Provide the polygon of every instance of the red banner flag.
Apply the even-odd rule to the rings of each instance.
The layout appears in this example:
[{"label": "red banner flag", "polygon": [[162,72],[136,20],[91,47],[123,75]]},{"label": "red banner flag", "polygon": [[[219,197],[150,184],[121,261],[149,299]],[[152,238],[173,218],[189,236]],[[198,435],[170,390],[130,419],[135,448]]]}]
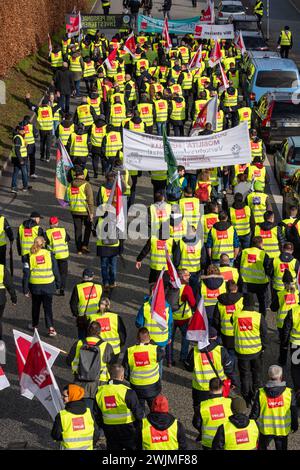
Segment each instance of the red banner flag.
[{"label": "red banner flag", "polygon": [[209,345],[209,340],[208,321],[203,298],[201,298],[199,302],[196,310],[188,326],[186,337],[188,341],[198,342],[198,348],[201,350]]},{"label": "red banner flag", "polygon": [[165,292],[163,278],[164,272],[164,268],[160,274],[155,286],[154,287],[152,295],[151,310],[151,318],[164,328],[167,329],[166,310],[166,305]]},{"label": "red banner flag", "polygon": [[125,50],[134,58],[135,58],[136,45],[134,33],[132,32],[128,37],[126,41],[125,40],[124,49]]}]

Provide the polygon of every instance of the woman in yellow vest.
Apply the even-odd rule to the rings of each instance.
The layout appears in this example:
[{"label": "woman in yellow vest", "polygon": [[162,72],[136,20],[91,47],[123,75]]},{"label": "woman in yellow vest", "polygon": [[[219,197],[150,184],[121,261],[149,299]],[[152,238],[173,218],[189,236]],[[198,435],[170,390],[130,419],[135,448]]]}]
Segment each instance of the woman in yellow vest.
[{"label": "woman in yellow vest", "polygon": [[223,277],[220,273],[219,267],[213,264],[207,267],[207,275],[201,276],[201,285],[200,289],[201,297],[203,298],[206,311],[209,322],[211,323],[212,321],[214,310],[218,300],[219,295],[226,293],[226,284]]},{"label": "woman in yellow vest", "polygon": [[41,304],[43,305],[45,317],[45,323],[48,330],[48,335],[53,337],[57,335],[53,325],[53,320],[52,301],[55,288],[59,289],[61,281],[56,259],[53,253],[45,249],[46,240],[42,237],[36,237],[28,255],[27,254],[23,268],[23,291],[26,297],[30,297],[31,293],[32,303],[32,322],[29,326],[30,329],[38,328]]},{"label": "woman in yellow vest", "polygon": [[58,218],[53,216],[49,220],[50,228],[46,230],[46,244],[49,250],[53,252],[56,259],[61,278],[60,296],[64,296],[68,273],[68,267],[69,249],[68,242],[70,241],[70,237],[66,232],[65,228],[58,226]]}]

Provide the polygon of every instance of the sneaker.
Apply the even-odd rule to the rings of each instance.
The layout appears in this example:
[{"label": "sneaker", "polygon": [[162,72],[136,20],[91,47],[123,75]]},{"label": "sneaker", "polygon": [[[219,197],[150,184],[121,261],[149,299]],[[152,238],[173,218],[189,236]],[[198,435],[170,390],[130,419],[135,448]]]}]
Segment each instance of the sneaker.
[{"label": "sneaker", "polygon": [[50,162],[50,158],[47,158],[46,161],[48,164]]},{"label": "sneaker", "polygon": [[113,289],[113,288],[117,287],[117,283],[115,281],[113,284],[109,285],[109,288]]},{"label": "sneaker", "polygon": [[19,193],[18,192],[17,188],[11,188],[11,191],[10,192],[15,194]]},{"label": "sneaker", "polygon": [[78,255],[82,255],[83,254],[82,251],[78,251],[77,253]]},{"label": "sneaker", "polygon": [[57,336],[57,333],[53,327],[50,327],[48,331],[48,336],[53,337]]},{"label": "sneaker", "polygon": [[38,177],[38,175],[34,173],[35,174],[31,174],[30,177],[30,178],[37,179]]},{"label": "sneaker", "polygon": [[86,246],[82,246],[82,252],[86,253],[90,253],[90,251]]},{"label": "sneaker", "polygon": [[24,192],[28,192],[28,188],[23,188],[22,191]]}]

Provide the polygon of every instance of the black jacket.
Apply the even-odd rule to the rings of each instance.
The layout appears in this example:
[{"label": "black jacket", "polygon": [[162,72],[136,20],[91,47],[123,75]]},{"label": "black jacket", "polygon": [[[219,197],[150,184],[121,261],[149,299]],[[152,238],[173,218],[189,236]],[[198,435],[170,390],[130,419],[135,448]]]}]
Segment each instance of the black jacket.
[{"label": "black jacket", "polygon": [[243,294],[239,292],[235,293],[227,293],[221,294],[218,298],[218,302],[215,306],[213,316],[213,326],[215,327],[222,339],[222,342],[225,348],[230,349],[234,349],[234,336],[226,336],[221,333],[221,319],[220,312],[218,306],[219,303],[223,305],[232,305],[237,303],[243,296]]},{"label": "black jacket", "polygon": [[59,289],[61,285],[61,279],[59,270],[58,265],[53,252],[50,252],[51,256],[53,274],[55,278],[54,282],[47,284],[30,284],[29,281],[30,277],[30,273],[29,254],[24,256],[23,273],[23,291],[26,295],[29,291],[34,295],[45,295],[43,294],[49,295],[54,294],[55,288]]},{"label": "black jacket", "polygon": [[[87,407],[84,400],[80,400],[67,403],[65,407],[65,410],[75,415],[81,415],[85,413],[87,409]],[[62,424],[61,420],[60,413],[58,413],[55,418],[51,432],[51,436],[54,440],[59,442],[63,441],[62,432],[63,434]],[[98,427],[95,422],[93,440],[94,445],[95,445],[100,435]],[[93,419],[94,417],[92,412]]]},{"label": "black jacket", "polygon": [[[250,422],[250,420],[246,415],[239,413],[232,415],[228,418],[231,423],[238,429],[242,429],[247,427]],[[218,429],[213,441],[212,445],[212,449],[215,450],[223,450],[225,444],[224,427],[222,424]]]},{"label": "black jacket", "polygon": [[[271,398],[275,398],[281,395],[285,391],[286,387],[285,382],[283,382],[277,385],[269,382],[264,388],[267,396]],[[292,398],[290,410],[291,412],[291,428],[294,432],[298,430],[298,412],[295,395],[294,391],[292,391]],[[260,414],[259,391],[257,391],[255,396],[250,415],[250,419],[258,420]]]},{"label": "black jacket", "polygon": [[[198,406],[194,408],[194,414],[193,418],[192,423],[195,429],[196,429],[199,431],[199,435],[197,439],[197,441],[200,441],[202,436],[202,417],[200,411],[200,405],[198,405]],[[213,394],[210,392],[209,393],[208,398],[209,400],[211,399],[220,398],[224,395],[220,394]]]},{"label": "black jacket", "polygon": [[12,304],[13,303],[17,303],[17,297],[16,292],[14,286],[13,279],[10,274],[7,268],[5,266],[4,268],[4,274],[3,283],[6,289],[0,289],[0,304],[1,306],[5,304],[6,302],[6,290],[8,291],[10,296]]},{"label": "black jacket", "polygon": [[[291,254],[286,252],[282,252],[279,257],[279,260],[284,263],[288,263],[292,261],[294,258],[295,257]],[[299,270],[300,264],[298,260],[296,260],[295,269],[294,273],[297,274]],[[271,277],[275,276],[274,275],[274,270],[273,259],[271,259]]]},{"label": "black jacket", "polygon": [[282,227],[279,225],[276,226],[276,225],[277,224],[266,221],[265,221],[262,223],[258,224],[261,229],[265,231],[271,230],[272,228],[277,227],[277,236],[279,247],[280,248],[284,242],[285,240],[283,235],[282,234]]},{"label": "black jacket", "polygon": [[[174,422],[176,418],[172,414],[166,413],[151,412],[147,415],[147,419],[154,428],[161,431],[168,429]],[[186,439],[185,430],[183,426],[179,420],[178,422],[177,438],[179,446],[179,450],[187,450],[187,446]],[[143,424],[139,423],[137,433],[137,449],[140,450],[142,449],[142,425]]]},{"label": "black jacket", "polygon": [[[28,219],[23,222],[24,229],[25,228],[32,228],[37,226],[37,224],[35,220],[31,219]],[[21,256],[21,248],[19,231],[18,229],[17,236],[17,241],[16,239],[17,245],[17,250],[19,255]],[[45,234],[43,229],[40,227],[39,226],[38,232],[38,236],[41,236],[45,238]]]},{"label": "black jacket", "polygon": [[293,326],[292,309],[290,309],[287,314],[284,321],[282,332],[281,343],[281,347],[288,348],[290,341],[290,336],[292,329]]},{"label": "black jacket", "polygon": [[71,95],[74,90],[75,90],[75,86],[73,77],[73,73],[68,69],[64,68],[56,72],[54,81],[56,89],[62,94],[60,95]]},{"label": "black jacket", "polygon": [[[231,379],[232,385],[238,386],[238,378],[235,371],[234,365],[226,349],[221,345],[221,360],[225,375]],[[192,348],[189,353],[187,359],[185,363],[185,367],[188,371],[192,372],[194,368],[194,348]],[[209,345],[205,349],[201,350],[202,353],[207,352],[213,351],[219,344],[217,340],[211,340]]]}]

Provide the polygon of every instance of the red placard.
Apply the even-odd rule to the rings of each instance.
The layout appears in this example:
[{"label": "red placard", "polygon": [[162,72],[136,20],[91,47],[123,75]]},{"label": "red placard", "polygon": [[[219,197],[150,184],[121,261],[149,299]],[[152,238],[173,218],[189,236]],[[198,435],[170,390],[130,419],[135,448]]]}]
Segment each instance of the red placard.
[{"label": "red placard", "polygon": [[134,356],[135,365],[139,367],[143,367],[149,365],[150,365],[149,355],[148,351],[143,351],[145,352],[136,352],[133,354]]},{"label": "red placard", "polygon": [[168,429],[164,430],[158,430],[151,426],[150,429],[151,439],[152,443],[164,443],[169,441],[169,434]]},{"label": "red placard", "polygon": [[117,406],[116,399],[114,395],[110,396],[104,396],[104,400],[106,409],[110,409],[118,407]]},{"label": "red placard", "polygon": [[103,318],[99,317],[97,320],[101,327],[101,333],[107,331],[111,331],[111,328],[110,319],[105,317]]},{"label": "red placard", "polygon": [[243,430],[241,431],[236,431],[235,434],[236,444],[241,444],[248,443],[249,441],[249,435],[247,430]]},{"label": "red placard", "polygon": [[53,239],[56,240],[62,239],[62,235],[60,231],[56,231],[52,233]]},{"label": "red placard", "polygon": [[252,318],[250,317],[246,317],[242,318],[238,318],[238,323],[240,332],[241,331],[252,331],[253,329],[253,325]]},{"label": "red placard", "polygon": [[44,255],[39,255],[34,259],[36,259],[36,263],[39,265],[41,264],[45,264],[45,259]]},{"label": "red placard", "polygon": [[84,430],[85,428],[84,418],[82,417],[78,417],[76,418],[72,418],[72,427],[73,431],[77,431]]},{"label": "red placard", "polygon": [[223,405],[221,404],[222,405],[217,405],[209,407],[210,415],[212,420],[217,420],[225,418],[225,413]]}]

